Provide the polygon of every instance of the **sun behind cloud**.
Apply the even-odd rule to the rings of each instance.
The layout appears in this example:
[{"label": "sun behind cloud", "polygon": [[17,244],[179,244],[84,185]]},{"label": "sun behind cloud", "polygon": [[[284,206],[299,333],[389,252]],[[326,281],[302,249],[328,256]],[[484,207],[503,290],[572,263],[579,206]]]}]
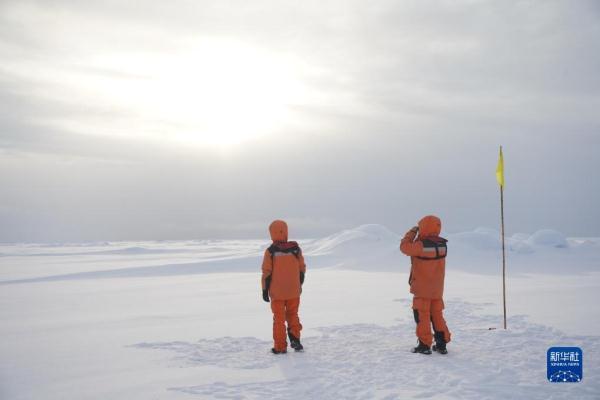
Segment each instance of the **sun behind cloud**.
[{"label": "sun behind cloud", "polygon": [[[288,106],[301,101],[307,93],[298,76],[298,66],[291,61],[239,42],[212,39],[200,41],[187,49],[165,54],[100,54],[90,62],[96,69],[113,73],[100,79],[81,78],[76,84],[97,102],[108,104],[125,112],[128,116],[125,121],[114,120],[107,126],[97,126],[91,130],[98,133],[152,140],[170,140],[186,145],[217,146],[229,146],[275,132],[293,119]],[[70,125],[76,131],[78,126]],[[85,131],[90,132],[89,124]]]}]

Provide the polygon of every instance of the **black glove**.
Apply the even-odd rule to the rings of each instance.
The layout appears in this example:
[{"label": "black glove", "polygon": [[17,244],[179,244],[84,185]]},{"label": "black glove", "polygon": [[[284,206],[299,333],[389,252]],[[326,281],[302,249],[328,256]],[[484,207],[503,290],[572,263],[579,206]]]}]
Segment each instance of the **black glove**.
[{"label": "black glove", "polygon": [[300,275],[300,281],[301,285],[303,285],[305,278],[305,272],[302,272],[301,270]]},{"label": "black glove", "polygon": [[262,297],[265,302],[270,302],[268,290],[267,289],[263,289],[265,290],[262,290]]}]

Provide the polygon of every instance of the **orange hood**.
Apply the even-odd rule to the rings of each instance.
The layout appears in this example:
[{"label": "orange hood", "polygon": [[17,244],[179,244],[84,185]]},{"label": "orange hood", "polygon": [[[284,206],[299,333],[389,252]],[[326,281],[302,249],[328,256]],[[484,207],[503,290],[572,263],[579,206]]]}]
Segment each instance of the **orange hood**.
[{"label": "orange hood", "polygon": [[288,239],[288,227],[285,221],[281,220],[275,220],[270,224],[269,229],[270,235],[273,242],[286,242]]},{"label": "orange hood", "polygon": [[441,221],[438,217],[431,215],[423,217],[418,223],[419,231],[419,236],[422,237],[435,236],[439,236],[441,229]]}]

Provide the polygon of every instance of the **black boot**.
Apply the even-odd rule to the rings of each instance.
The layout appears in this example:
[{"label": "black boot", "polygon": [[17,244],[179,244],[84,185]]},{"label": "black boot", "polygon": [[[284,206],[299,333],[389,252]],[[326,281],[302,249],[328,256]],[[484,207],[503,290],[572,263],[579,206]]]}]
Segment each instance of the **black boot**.
[{"label": "black boot", "polygon": [[294,350],[298,352],[303,350],[303,346],[300,342],[299,338],[296,338],[289,330],[288,332],[288,336],[290,341],[290,345]]},{"label": "black boot", "polygon": [[414,353],[419,353],[428,355],[432,354],[430,347],[426,345],[419,340],[419,342],[418,346],[413,348],[412,351]]},{"label": "black boot", "polygon": [[272,348],[271,351],[274,354],[283,354],[287,353],[287,350],[277,350],[274,348]]},{"label": "black boot", "polygon": [[435,345],[433,345],[432,350],[437,352],[440,354],[447,354],[446,341],[445,343],[443,332],[439,331],[436,331],[434,335],[435,341]]}]

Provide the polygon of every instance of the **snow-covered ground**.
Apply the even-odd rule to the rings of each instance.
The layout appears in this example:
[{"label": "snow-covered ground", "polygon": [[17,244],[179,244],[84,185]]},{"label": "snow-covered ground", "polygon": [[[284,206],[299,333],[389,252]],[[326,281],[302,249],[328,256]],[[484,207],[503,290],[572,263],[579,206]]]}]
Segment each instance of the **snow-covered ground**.
[{"label": "snow-covered ground", "polygon": [[[508,331],[502,328],[500,244],[497,231],[482,229],[450,235],[446,288],[446,318],[453,335],[448,356],[410,354],[415,338],[407,281],[409,260],[398,252],[399,236],[379,225],[366,225],[321,239],[300,240],[309,266],[300,308],[306,352],[271,356],[271,312],[259,295],[260,261],[268,241],[186,241],[67,244],[0,244],[0,399],[191,399],[195,398],[256,399],[399,399],[408,398],[461,399],[553,398],[600,399],[600,238],[564,238],[560,233],[548,230],[514,235],[508,239]],[[578,384],[553,384],[546,381],[546,350],[552,346],[579,346],[584,352],[584,380]]]}]

